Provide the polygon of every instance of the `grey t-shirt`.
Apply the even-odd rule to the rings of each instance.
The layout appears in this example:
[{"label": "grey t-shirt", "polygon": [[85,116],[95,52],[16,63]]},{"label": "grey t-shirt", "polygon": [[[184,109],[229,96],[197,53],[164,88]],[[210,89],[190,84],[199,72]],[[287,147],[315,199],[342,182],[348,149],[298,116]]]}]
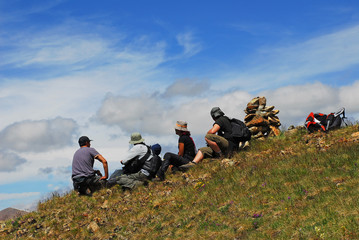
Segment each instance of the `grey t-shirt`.
[{"label": "grey t-shirt", "polygon": [[95,156],[99,155],[99,154],[94,148],[86,147],[82,147],[76,151],[73,157],[72,168],[72,178],[77,177],[86,177],[94,175],[94,170],[93,168]]}]

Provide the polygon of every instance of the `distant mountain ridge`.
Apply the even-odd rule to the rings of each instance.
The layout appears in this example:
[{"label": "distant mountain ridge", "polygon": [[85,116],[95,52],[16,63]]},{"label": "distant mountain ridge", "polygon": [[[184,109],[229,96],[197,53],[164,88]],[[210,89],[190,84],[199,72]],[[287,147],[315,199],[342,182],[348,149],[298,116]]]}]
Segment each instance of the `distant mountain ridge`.
[{"label": "distant mountain ridge", "polygon": [[3,221],[18,217],[19,217],[28,213],[28,212],[25,211],[12,208],[7,208],[0,211],[0,221]]}]

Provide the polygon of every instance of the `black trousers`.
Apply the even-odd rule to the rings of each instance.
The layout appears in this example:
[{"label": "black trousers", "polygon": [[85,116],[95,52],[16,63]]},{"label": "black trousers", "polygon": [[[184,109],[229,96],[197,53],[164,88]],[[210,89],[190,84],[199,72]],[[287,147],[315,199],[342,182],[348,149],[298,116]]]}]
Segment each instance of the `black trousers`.
[{"label": "black trousers", "polygon": [[157,173],[157,176],[162,179],[164,179],[165,172],[166,172],[170,164],[171,165],[178,167],[185,164],[186,164],[193,160],[177,155],[173,153],[167,152],[164,156],[164,160],[162,163],[161,167]]}]

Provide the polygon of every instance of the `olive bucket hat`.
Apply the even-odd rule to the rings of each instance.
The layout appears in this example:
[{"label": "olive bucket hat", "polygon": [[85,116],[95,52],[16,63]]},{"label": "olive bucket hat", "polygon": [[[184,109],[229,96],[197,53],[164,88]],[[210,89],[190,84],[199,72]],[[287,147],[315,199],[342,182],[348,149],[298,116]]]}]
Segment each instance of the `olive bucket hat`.
[{"label": "olive bucket hat", "polygon": [[142,137],[140,133],[136,132],[134,133],[132,133],[131,136],[131,140],[129,142],[130,144],[134,144],[143,143],[145,141]]}]

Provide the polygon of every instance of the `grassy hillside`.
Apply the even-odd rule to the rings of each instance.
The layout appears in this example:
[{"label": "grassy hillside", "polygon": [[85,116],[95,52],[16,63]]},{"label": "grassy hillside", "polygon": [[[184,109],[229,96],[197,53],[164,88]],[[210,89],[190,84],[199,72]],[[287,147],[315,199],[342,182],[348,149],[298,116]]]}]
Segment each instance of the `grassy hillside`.
[{"label": "grassy hillside", "polygon": [[213,160],[206,160],[186,173],[169,174],[166,182],[154,182],[131,192],[124,192],[118,187],[100,191],[92,197],[79,197],[73,192],[63,196],[55,196],[39,205],[38,210],[14,221],[9,221],[1,226],[0,238],[11,239],[96,239],[283,239],[359,239],[359,176],[358,172],[359,156],[359,126],[355,125],[325,134],[307,134],[305,130],[285,133],[278,137],[262,141],[252,141],[251,146],[248,150],[238,153],[233,159]]}]

